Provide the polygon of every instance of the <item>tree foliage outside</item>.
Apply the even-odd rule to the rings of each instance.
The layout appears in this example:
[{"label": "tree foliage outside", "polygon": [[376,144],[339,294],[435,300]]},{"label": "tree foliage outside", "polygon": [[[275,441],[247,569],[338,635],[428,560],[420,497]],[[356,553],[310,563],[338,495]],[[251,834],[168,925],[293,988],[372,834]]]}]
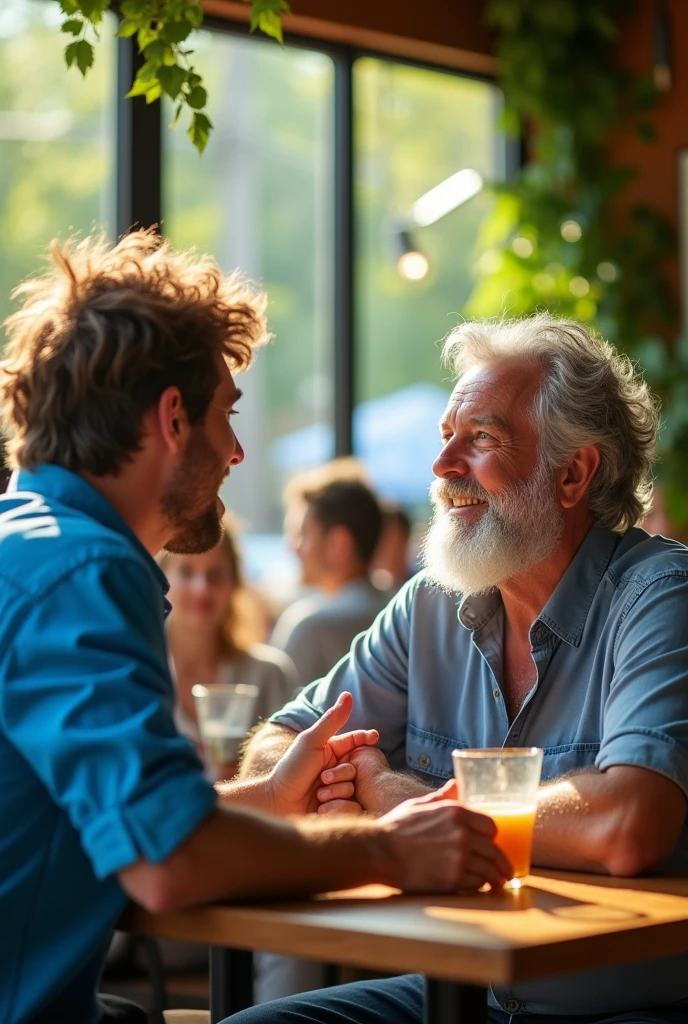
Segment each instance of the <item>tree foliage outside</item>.
[{"label": "tree foliage outside", "polygon": [[667,261],[676,254],[674,229],[648,204],[632,204],[628,217],[619,218],[617,202],[634,175],[634,167],[618,166],[608,148],[616,130],[632,130],[651,145],[654,135],[651,113],[660,99],[650,78],[635,76],[617,65],[616,47],[623,16],[630,12],[624,0],[488,0],[487,17],[497,35],[500,77],[506,100],[506,126],[515,132],[527,130],[531,158],[514,183],[497,189],[495,207],[480,229],[475,288],[465,310],[468,316],[516,315],[542,309],[585,322],[595,327],[642,366],[651,385],[663,400],[663,426],[658,467],[670,511],[679,526],[688,522],[688,344],[673,338],[678,317],[675,298],[667,281]]},{"label": "tree foliage outside", "polygon": [[95,226],[106,226],[114,222],[115,76],[114,17],[98,47],[97,59],[87,88],[78,76],[66,74],[62,53],[57,5],[36,0],[13,0],[0,10],[0,325],[12,307],[10,292],[23,278],[39,270],[47,243],[55,236],[66,238],[72,231],[88,232]]}]

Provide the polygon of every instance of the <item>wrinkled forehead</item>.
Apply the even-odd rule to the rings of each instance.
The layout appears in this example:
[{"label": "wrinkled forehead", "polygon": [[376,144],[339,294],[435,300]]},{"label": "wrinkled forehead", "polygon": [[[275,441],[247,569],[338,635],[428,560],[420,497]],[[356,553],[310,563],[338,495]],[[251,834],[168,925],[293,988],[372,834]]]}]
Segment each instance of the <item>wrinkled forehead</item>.
[{"label": "wrinkled forehead", "polygon": [[543,369],[532,362],[519,359],[510,359],[488,364],[478,364],[469,368],[458,380],[450,397],[445,417],[479,417],[486,420],[493,419],[513,428],[532,423],[531,414],[534,400],[543,378]]}]

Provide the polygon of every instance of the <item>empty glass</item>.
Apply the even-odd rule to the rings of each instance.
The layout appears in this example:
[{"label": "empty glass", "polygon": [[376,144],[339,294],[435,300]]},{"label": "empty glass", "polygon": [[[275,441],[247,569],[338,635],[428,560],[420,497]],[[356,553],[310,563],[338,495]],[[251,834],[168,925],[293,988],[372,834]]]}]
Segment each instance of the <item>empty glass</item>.
[{"label": "empty glass", "polygon": [[217,684],[210,686],[195,684],[192,689],[197,713],[199,729],[208,761],[218,765],[224,765],[238,760],[239,746],[253,723],[258,695],[258,687],[248,684]]}]

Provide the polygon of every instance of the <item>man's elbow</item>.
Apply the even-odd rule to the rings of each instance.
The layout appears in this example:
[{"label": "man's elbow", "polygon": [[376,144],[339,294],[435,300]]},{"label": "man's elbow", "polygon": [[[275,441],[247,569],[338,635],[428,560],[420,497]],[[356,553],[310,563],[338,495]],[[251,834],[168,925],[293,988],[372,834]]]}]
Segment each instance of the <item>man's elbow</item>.
[{"label": "man's elbow", "polygon": [[178,873],[166,864],[154,865],[139,861],[137,865],[120,873],[119,878],[121,884],[129,897],[147,911],[154,914],[167,913],[189,905],[188,888],[179,884]]},{"label": "man's elbow", "polygon": [[652,871],[671,854],[677,841],[677,837],[650,827],[647,818],[629,817],[608,831],[601,858],[604,869],[612,876],[625,877],[633,877]]}]

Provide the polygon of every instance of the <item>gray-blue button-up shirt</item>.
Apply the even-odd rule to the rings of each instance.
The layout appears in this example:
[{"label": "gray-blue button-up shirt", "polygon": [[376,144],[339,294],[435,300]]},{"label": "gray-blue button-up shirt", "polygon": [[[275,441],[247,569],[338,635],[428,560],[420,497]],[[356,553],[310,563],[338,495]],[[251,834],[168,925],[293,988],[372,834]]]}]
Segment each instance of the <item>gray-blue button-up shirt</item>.
[{"label": "gray-blue button-up shirt", "polygon": [[[529,639],[538,677],[516,718],[509,724],[502,687],[503,607],[498,592],[461,601],[434,588],[421,573],[400,592],[327,677],[312,684],[271,719],[299,731],[314,723],[343,689],[354,693],[354,709],[347,728],[374,727],[380,731],[380,745],[394,768],[409,768],[429,784],[438,786],[453,775],[451,750],[463,747],[539,746],[544,749],[543,782],[577,771],[623,764],[645,767],[672,779],[688,796],[688,548],[636,528],[621,536],[603,528],[590,530],[560,582],[531,627]],[[523,1011],[546,1014],[582,1014],[662,1005],[688,999],[688,957],[675,957],[493,991],[493,1006],[517,999]],[[666,869],[688,872],[688,831],[685,827]]]}]

